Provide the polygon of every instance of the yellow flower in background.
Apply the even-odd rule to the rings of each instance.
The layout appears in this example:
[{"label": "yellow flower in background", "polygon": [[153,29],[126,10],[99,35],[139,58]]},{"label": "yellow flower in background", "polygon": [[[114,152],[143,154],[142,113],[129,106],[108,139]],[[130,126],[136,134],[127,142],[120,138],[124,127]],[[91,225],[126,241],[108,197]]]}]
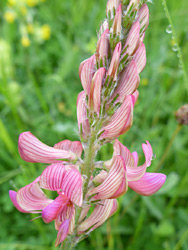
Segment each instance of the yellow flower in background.
[{"label": "yellow flower in background", "polygon": [[26,2],[29,7],[33,7],[37,5],[38,1],[36,0],[26,0]]},{"label": "yellow flower in background", "polygon": [[147,86],[149,81],[148,80],[147,78],[143,78],[141,81],[141,85],[146,86]]},{"label": "yellow flower in background", "polygon": [[8,0],[8,4],[11,6],[15,6],[16,4],[16,0]]},{"label": "yellow flower in background", "polygon": [[27,27],[27,29],[28,33],[32,34],[34,31],[34,26],[32,24],[28,24]]},{"label": "yellow flower in background", "polygon": [[46,24],[41,27],[42,39],[45,40],[49,40],[51,35],[51,30],[49,25]]},{"label": "yellow flower in background", "polygon": [[23,47],[29,47],[30,45],[30,41],[28,37],[27,36],[23,36],[21,40],[21,43]]},{"label": "yellow flower in background", "polygon": [[27,12],[27,8],[23,6],[23,7],[20,8],[20,11],[23,16],[26,16]]},{"label": "yellow flower in background", "polygon": [[15,19],[15,13],[11,11],[6,11],[4,15],[4,19],[9,23],[13,23]]}]

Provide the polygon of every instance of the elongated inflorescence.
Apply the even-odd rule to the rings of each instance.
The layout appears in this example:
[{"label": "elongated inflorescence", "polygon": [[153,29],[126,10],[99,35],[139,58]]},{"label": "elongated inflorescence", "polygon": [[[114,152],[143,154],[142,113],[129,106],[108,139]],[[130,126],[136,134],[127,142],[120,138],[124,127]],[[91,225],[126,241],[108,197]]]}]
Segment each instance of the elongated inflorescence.
[{"label": "elongated inflorescence", "polygon": [[[77,104],[77,115],[80,140],[73,142],[66,140],[60,142],[51,147],[44,144],[29,132],[22,133],[19,138],[19,152],[22,159],[28,162],[39,162],[48,164],[40,176],[36,178],[33,182],[22,188],[17,192],[11,190],[9,194],[14,205],[22,213],[40,213],[42,218],[45,223],[55,222],[55,228],[58,232],[56,242],[56,246],[63,242],[65,243],[65,249],[70,249],[92,231],[101,225],[116,212],[118,207],[117,198],[126,193],[129,187],[140,195],[151,195],[158,191],[165,182],[166,175],[158,173],[146,173],[147,168],[151,165],[153,154],[151,145],[148,141],[142,145],[145,160],[144,164],[138,165],[138,152],[132,152],[118,141],[118,137],[126,132],[131,126],[133,122],[133,110],[139,95],[138,89],[140,80],[139,75],[146,65],[146,50],[143,42],[149,22],[149,10],[144,0],[108,0],[106,8],[106,18],[101,25],[98,34],[98,41],[96,47],[96,53],[81,63],[79,69],[79,76],[84,90],[78,95]],[[114,151],[111,159],[104,162],[96,162],[95,158],[97,153],[104,144],[114,142],[113,147]],[[42,189],[56,191],[57,197],[53,200],[47,197]],[[81,158],[83,152],[85,157]]]}]

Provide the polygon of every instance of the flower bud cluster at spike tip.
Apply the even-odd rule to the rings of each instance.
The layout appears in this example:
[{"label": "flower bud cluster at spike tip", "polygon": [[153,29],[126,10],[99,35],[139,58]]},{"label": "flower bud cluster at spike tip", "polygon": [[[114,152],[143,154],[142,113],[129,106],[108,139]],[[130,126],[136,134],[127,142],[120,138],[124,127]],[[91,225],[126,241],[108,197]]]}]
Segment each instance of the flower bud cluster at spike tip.
[{"label": "flower bud cluster at spike tip", "polygon": [[[16,192],[10,189],[10,198],[17,210],[23,213],[39,213],[45,223],[55,222],[55,228],[58,232],[55,243],[56,247],[71,235],[71,239],[65,243],[71,242],[71,247],[76,242],[100,226],[118,210],[117,198],[126,193],[129,187],[140,195],[148,196],[157,192],[164,184],[166,176],[160,173],[148,173],[147,169],[151,164],[153,156],[152,148],[149,142],[143,143],[142,147],[145,158],[144,164],[138,166],[138,152],[132,152],[118,141],[118,137],[123,134],[132,126],[134,107],[139,95],[138,88],[140,80],[139,75],[146,65],[146,51],[143,41],[149,22],[149,11],[146,4],[139,0],[108,0],[106,8],[106,18],[101,25],[98,35],[98,40],[96,48],[96,53],[81,63],[79,69],[79,75],[83,90],[78,94],[77,103],[77,116],[79,132],[81,141],[74,141],[64,140],[51,147],[44,144],[29,132],[22,133],[19,138],[18,147],[21,158],[25,161],[48,164],[44,169],[41,175],[32,182]],[[113,154],[110,160],[103,162],[96,162],[95,158],[100,147],[106,143],[114,141]],[[181,124],[186,122],[186,105],[175,114]],[[43,190],[57,192],[54,200],[47,197]],[[84,150],[84,159],[81,158]],[[62,244],[61,249],[64,249]]]}]

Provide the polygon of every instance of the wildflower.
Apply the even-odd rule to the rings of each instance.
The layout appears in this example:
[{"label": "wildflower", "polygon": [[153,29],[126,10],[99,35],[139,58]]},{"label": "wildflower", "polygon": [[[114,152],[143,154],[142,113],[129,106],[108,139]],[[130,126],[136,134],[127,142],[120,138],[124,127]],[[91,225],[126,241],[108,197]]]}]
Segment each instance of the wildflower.
[{"label": "wildflower", "polygon": [[27,25],[27,29],[28,33],[32,34],[34,31],[34,27],[31,23]]},{"label": "wildflower", "polygon": [[38,0],[26,0],[27,5],[30,7],[34,7],[38,4]]},{"label": "wildflower", "polygon": [[9,23],[13,23],[16,17],[14,12],[12,11],[6,11],[4,15],[4,19]]},{"label": "wildflower", "polygon": [[42,38],[44,40],[49,40],[50,38],[51,33],[51,29],[50,29],[49,25],[45,24],[47,25],[43,25],[41,28]]},{"label": "wildflower", "polygon": [[23,36],[21,40],[21,43],[23,47],[29,47],[30,45],[30,40],[27,36]]}]

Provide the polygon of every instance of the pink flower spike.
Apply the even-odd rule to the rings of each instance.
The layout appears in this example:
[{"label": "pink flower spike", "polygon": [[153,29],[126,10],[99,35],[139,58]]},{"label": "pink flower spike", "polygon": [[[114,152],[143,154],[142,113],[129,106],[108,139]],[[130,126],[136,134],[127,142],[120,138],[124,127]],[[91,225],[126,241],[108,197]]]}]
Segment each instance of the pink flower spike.
[{"label": "pink flower spike", "polygon": [[19,205],[22,209],[31,213],[38,213],[51,203],[54,201],[52,200],[47,198],[41,189],[37,181],[38,181],[38,177],[37,180],[36,180],[30,184],[22,188],[17,192],[17,196],[16,198]]},{"label": "pink flower spike", "polygon": [[57,191],[61,189],[63,184],[64,178],[66,171],[65,166],[61,163],[55,163],[57,164],[52,164],[46,168],[45,169],[42,173],[40,177],[40,186],[45,189],[55,191]]},{"label": "pink flower spike", "polygon": [[43,219],[45,223],[50,223],[52,221],[56,219],[58,213],[62,207],[66,206],[69,200],[65,195],[59,195],[53,202],[43,209],[42,214],[42,219]]},{"label": "pink flower spike", "polygon": [[138,13],[138,17],[137,20],[138,20],[140,24],[140,28],[142,32],[146,32],[145,31],[147,28],[149,24],[149,10],[147,5],[145,4],[143,4],[140,9]]},{"label": "pink flower spike", "polygon": [[128,66],[123,70],[119,76],[119,82],[117,87],[112,97],[113,98],[118,94],[119,96],[116,101],[117,104],[117,102],[121,102],[124,100],[125,96],[132,94],[137,88],[139,84],[140,80],[137,69],[137,66],[133,59]]},{"label": "pink flower spike", "polygon": [[97,205],[96,206],[94,210],[91,215],[78,226],[78,233],[83,233],[81,232],[85,231],[91,227],[93,227],[88,231],[90,232],[92,231],[101,225],[110,217],[112,209],[114,210],[114,200],[112,199],[106,199],[108,200],[103,200]]},{"label": "pink flower spike", "polygon": [[139,47],[134,55],[133,59],[135,62],[137,67],[138,73],[142,72],[142,71],[144,68],[146,64],[146,54],[145,45],[141,42]]},{"label": "pink flower spike", "polygon": [[25,132],[21,134],[20,133],[18,145],[20,155],[22,159],[28,162],[32,162],[51,163],[55,162],[58,160],[63,159],[70,160],[74,160],[78,157],[75,154],[69,151],[62,150],[53,148],[46,145],[39,140],[33,135],[29,132]]},{"label": "pink flower spike", "polygon": [[102,183],[102,184],[92,189],[88,192],[88,196],[92,195],[93,194],[97,194],[91,199],[99,200],[111,198],[119,188],[125,178],[125,169],[124,162],[121,156],[114,156],[113,159],[112,163],[111,168],[107,177]]},{"label": "pink flower spike", "polygon": [[92,56],[81,63],[79,69],[79,74],[80,78],[83,88],[85,91],[86,95],[89,95],[90,91],[91,84],[92,78],[95,72],[96,58],[94,54],[93,56]]},{"label": "pink flower spike", "polygon": [[114,9],[116,13],[116,10],[121,2],[121,0],[108,0],[106,7],[106,14],[108,18],[109,14],[111,19],[115,17],[113,15]]},{"label": "pink flower spike", "polygon": [[83,150],[82,145],[80,141],[73,141],[73,142],[69,140],[65,140],[63,141],[62,141],[54,145],[54,148],[63,150],[68,151],[70,151],[77,155],[78,157],[82,157],[81,156]]},{"label": "pink flower spike", "polygon": [[63,221],[59,229],[57,237],[55,244],[55,248],[56,247],[62,242],[63,242],[66,237],[67,237],[69,229],[70,219],[65,219],[67,220]]},{"label": "pink flower spike", "polygon": [[119,64],[120,60],[121,46],[121,42],[120,42],[116,45],[112,58],[107,74],[108,75],[111,77],[115,80],[117,76],[115,75],[117,75],[117,71]]},{"label": "pink flower spike", "polygon": [[109,31],[107,28],[102,34],[100,38],[97,43],[96,52],[96,58],[98,62],[99,66],[100,64],[101,59],[104,67],[105,65],[105,58],[107,61],[109,49]]},{"label": "pink flower spike", "polygon": [[128,36],[124,47],[123,50],[127,47],[126,52],[124,55],[128,53],[129,56],[132,56],[136,51],[140,44],[140,25],[138,21],[134,22],[128,34]]},{"label": "pink flower spike", "polygon": [[72,168],[72,169],[67,170],[65,174],[64,179],[62,183],[62,188],[61,186],[62,191],[72,202],[78,206],[82,206],[83,198],[82,181],[82,177],[80,173],[77,169]]},{"label": "pink flower spike", "polygon": [[113,24],[112,26],[113,34],[116,34],[116,36],[120,36],[121,32],[121,28],[122,16],[122,6],[120,3],[117,9]]},{"label": "pink flower spike", "polygon": [[137,193],[141,195],[148,196],[149,196],[155,193],[162,187],[165,182],[166,178],[166,175],[159,173],[145,173],[143,177],[140,179],[136,181],[132,181],[128,182],[128,186],[132,189]]},{"label": "pink flower spike", "polygon": [[9,190],[9,195],[11,200],[13,204],[17,209],[19,211],[23,213],[28,213],[28,211],[26,211],[20,207],[18,203],[16,198],[17,194],[17,192],[12,190]]},{"label": "pink flower spike", "polygon": [[131,95],[128,95],[124,100],[122,104],[112,117],[109,123],[109,124],[102,128],[103,131],[104,129],[104,133],[100,136],[100,139],[114,139],[123,134],[130,128],[132,124],[133,114],[133,105],[134,103],[132,98]]},{"label": "pink flower spike", "polygon": [[77,117],[79,130],[80,129],[82,125],[82,135],[85,139],[90,133],[90,129],[89,122],[87,116],[86,100],[84,99],[86,98],[85,93],[84,91],[83,91],[79,93],[77,100]]},{"label": "pink flower spike", "polygon": [[92,83],[90,91],[89,100],[89,107],[92,111],[93,110],[99,115],[100,110],[101,94],[101,89],[104,77],[105,77],[106,69],[104,68],[99,68],[96,72],[94,76],[93,75]]}]

